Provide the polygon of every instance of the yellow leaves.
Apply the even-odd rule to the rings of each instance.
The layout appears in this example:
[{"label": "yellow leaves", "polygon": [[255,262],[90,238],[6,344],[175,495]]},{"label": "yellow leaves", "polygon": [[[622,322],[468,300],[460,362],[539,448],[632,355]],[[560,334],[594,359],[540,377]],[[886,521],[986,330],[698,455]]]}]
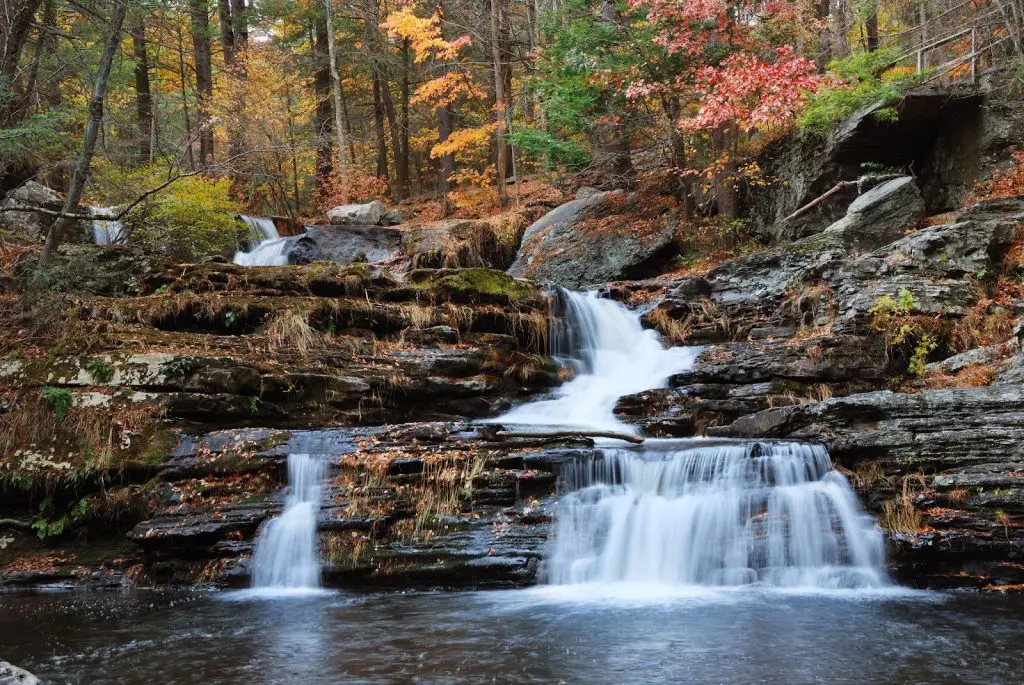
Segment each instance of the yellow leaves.
[{"label": "yellow leaves", "polygon": [[486,93],[481,89],[476,87],[476,83],[470,74],[452,71],[425,83],[416,90],[410,100],[411,104],[432,104],[436,107],[443,107],[453,105],[461,97],[469,99],[486,99]]},{"label": "yellow leaves", "polygon": [[456,58],[460,50],[471,45],[471,40],[467,34],[448,42],[443,38],[440,25],[440,17],[436,12],[427,18],[416,16],[410,5],[389,14],[381,26],[392,39],[408,40],[415,55],[414,61],[420,63],[430,59],[452,60]]},{"label": "yellow leaves", "polygon": [[436,159],[452,153],[456,160],[462,162],[471,161],[479,155],[482,149],[489,149],[491,136],[502,125],[496,121],[473,128],[460,129],[450,134],[447,140],[434,146],[431,150],[430,157]]}]

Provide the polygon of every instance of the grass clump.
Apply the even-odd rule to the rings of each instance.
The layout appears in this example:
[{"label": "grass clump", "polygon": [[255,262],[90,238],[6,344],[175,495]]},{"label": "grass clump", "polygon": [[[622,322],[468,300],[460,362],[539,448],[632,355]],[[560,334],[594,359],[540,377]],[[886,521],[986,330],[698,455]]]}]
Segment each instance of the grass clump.
[{"label": "grass clump", "polygon": [[68,413],[73,404],[73,398],[70,392],[63,388],[48,386],[42,390],[42,398],[45,406],[52,410],[58,419],[64,419]]}]

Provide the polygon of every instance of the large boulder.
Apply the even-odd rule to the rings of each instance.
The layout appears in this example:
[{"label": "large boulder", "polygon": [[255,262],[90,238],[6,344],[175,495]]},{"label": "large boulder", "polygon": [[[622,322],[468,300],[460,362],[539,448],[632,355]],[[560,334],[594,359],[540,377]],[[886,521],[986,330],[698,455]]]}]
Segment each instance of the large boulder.
[{"label": "large boulder", "polygon": [[858,249],[865,250],[877,248],[901,238],[907,230],[915,228],[927,216],[926,207],[919,188],[911,176],[903,176],[888,181],[872,188],[859,196],[850,204],[844,217],[827,228],[825,232],[841,236],[846,243]]},{"label": "large boulder", "polygon": [[317,261],[330,261],[343,265],[359,262],[380,263],[388,263],[400,258],[402,239],[401,232],[396,228],[367,225],[353,226],[309,226],[302,235],[297,238],[291,247],[289,254],[289,262],[293,264],[305,264]]},{"label": "large boulder", "polygon": [[[52,221],[52,216],[34,210],[39,208],[57,211],[62,209],[63,203],[57,192],[34,181],[29,181],[9,193],[0,208],[8,211],[0,212],[0,226],[32,239],[40,239]],[[25,211],[9,211],[23,209]]]},{"label": "large boulder", "polygon": [[588,285],[641,275],[643,269],[673,251],[676,226],[675,216],[671,212],[641,207],[639,197],[618,191],[586,195],[564,204],[548,213],[526,229],[521,246],[514,262],[508,271],[511,275],[576,289]]},{"label": "large boulder", "polygon": [[389,215],[389,211],[386,205],[379,201],[375,200],[364,204],[352,204],[336,206],[328,212],[328,217],[332,225],[362,226],[370,226],[383,225],[388,222],[384,221]]}]

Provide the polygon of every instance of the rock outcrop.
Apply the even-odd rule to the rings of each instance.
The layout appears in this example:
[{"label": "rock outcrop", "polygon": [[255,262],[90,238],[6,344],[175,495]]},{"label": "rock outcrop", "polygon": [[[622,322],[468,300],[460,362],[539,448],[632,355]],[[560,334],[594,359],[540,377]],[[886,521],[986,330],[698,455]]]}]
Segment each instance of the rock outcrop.
[{"label": "rock outcrop", "polygon": [[365,226],[388,225],[389,210],[383,202],[376,200],[363,204],[351,204],[337,206],[328,211],[328,218],[331,224],[335,225],[358,226]]},{"label": "rock outcrop", "polygon": [[0,207],[0,226],[33,240],[41,239],[52,221],[52,216],[33,210],[40,208],[59,212],[63,207],[63,202],[56,191],[33,181],[28,181],[9,193]]},{"label": "rock outcrop", "polygon": [[674,250],[676,219],[671,212],[640,206],[641,200],[636,196],[617,191],[589,194],[569,202],[549,212],[526,229],[516,259],[509,269],[509,274],[572,289],[639,275],[644,268],[667,258]]},{"label": "rock outcrop", "polygon": [[0,659],[0,685],[39,685],[39,679],[29,672]]}]

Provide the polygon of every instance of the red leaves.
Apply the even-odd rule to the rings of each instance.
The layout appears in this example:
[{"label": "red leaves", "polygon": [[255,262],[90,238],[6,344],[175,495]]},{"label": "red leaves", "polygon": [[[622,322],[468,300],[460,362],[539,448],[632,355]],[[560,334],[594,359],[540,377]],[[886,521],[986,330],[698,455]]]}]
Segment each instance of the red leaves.
[{"label": "red leaves", "polygon": [[680,125],[687,130],[714,130],[732,122],[745,132],[778,128],[790,123],[804,106],[806,93],[815,91],[820,83],[820,77],[816,74],[813,62],[796,54],[789,45],[776,48],[774,61],[768,62],[751,53],[741,52],[729,56],[717,67],[706,67],[698,73],[698,90],[702,93],[701,108],[695,116],[681,121]]}]

